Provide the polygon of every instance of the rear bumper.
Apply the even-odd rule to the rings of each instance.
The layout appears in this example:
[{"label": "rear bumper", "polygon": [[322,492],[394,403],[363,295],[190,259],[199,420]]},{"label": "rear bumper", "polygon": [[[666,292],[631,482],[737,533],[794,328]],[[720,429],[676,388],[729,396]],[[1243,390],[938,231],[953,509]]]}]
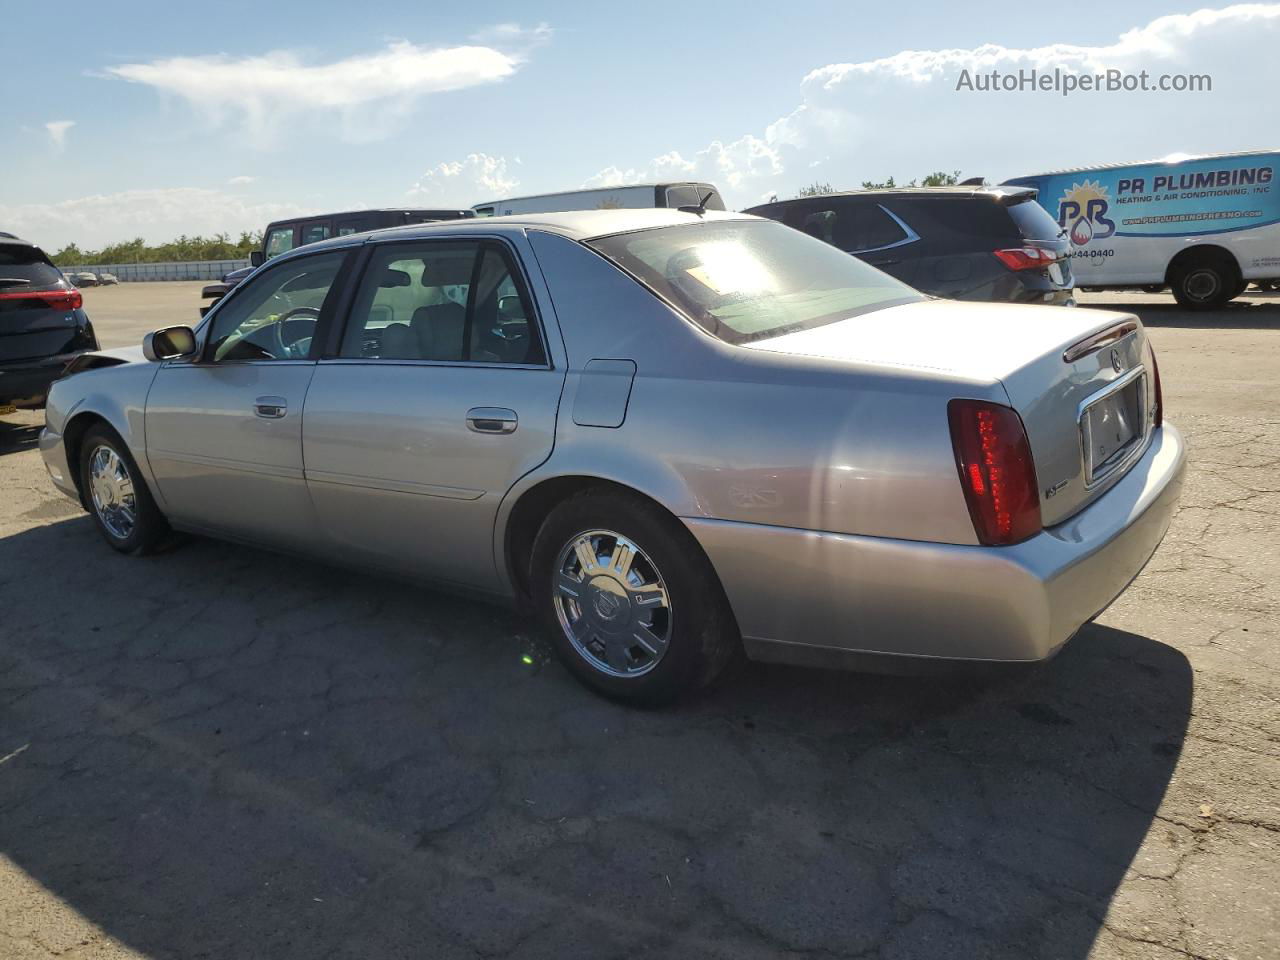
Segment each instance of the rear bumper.
[{"label": "rear bumper", "polygon": [[0,404],[11,404],[35,407],[43,404],[52,382],[60,377],[67,364],[78,353],[70,353],[37,360],[11,364],[0,364]]},{"label": "rear bumper", "polygon": [[708,554],[723,584],[749,653],[754,659],[835,666],[859,663],[866,655],[989,661],[1038,661],[1051,655],[1084,624],[1103,611],[1139,573],[1162,540],[1179,499],[1185,468],[1185,445],[1175,426],[1159,429],[1144,457],[1102,498],[1066,522],[1016,546],[999,548],[905,541],[693,518],[684,521]]}]

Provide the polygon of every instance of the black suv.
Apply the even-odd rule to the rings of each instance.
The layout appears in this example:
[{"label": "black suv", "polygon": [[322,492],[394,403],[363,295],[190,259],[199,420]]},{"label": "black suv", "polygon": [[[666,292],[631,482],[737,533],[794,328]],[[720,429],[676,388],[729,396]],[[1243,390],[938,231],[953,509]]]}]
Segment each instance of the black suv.
[{"label": "black suv", "polygon": [[389,208],[297,217],[270,223],[263,234],[263,249],[250,252],[251,265],[224,274],[220,283],[209,284],[202,288],[201,297],[213,302],[200,309],[201,317],[219,300],[269,258],[297,247],[329,238],[395,226],[475,217],[473,210],[456,209]]},{"label": "black suv", "polygon": [[829,194],[770,203],[751,208],[744,212],[778,220],[839,247],[925,293],[953,299],[1074,305],[1069,241],[1053,218],[1037,203],[1034,188],[977,186],[893,189]]},{"label": "black suv", "polygon": [[67,363],[74,355],[99,348],[95,333],[83,309],[82,295],[63,275],[38,246],[3,232],[0,236],[0,413],[10,413],[17,407],[38,407],[43,405],[50,383],[59,377]]}]

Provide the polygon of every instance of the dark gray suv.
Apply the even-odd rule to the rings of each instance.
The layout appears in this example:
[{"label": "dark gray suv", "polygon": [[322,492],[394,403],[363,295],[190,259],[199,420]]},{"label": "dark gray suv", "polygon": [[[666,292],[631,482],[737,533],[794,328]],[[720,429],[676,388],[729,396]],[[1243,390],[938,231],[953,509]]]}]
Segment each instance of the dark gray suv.
[{"label": "dark gray suv", "polygon": [[925,293],[950,299],[1071,305],[1074,301],[1069,242],[1058,223],[1037,203],[1034,189],[1001,186],[913,188],[836,193],[763,204],[744,212],[780,221],[833,244]]}]

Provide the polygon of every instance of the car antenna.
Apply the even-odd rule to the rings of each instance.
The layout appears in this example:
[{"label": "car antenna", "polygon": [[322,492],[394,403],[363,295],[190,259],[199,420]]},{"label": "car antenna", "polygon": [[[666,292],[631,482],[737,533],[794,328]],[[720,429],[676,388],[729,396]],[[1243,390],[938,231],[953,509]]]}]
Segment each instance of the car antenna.
[{"label": "car antenna", "polygon": [[706,205],[715,193],[715,190],[709,190],[706,195],[702,197],[697,205],[688,205],[677,207],[678,211],[685,212],[701,216],[705,215],[706,211]]}]

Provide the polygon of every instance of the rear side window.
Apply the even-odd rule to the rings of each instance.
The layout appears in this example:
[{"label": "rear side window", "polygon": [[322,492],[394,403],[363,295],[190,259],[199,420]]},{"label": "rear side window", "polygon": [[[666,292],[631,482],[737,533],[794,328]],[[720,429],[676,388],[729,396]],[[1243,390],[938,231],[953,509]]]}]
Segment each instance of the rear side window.
[{"label": "rear side window", "polygon": [[1055,240],[1063,234],[1062,228],[1040,204],[1032,199],[1011,205],[1006,209],[1021,233],[1023,238],[1029,240]]},{"label": "rear side window", "polygon": [[327,222],[320,224],[310,224],[303,227],[302,245],[304,245],[317,242],[326,239],[330,236],[330,226]]},{"label": "rear side window", "polygon": [[497,244],[467,241],[384,244],[371,256],[352,308],[339,356],[345,358],[543,365],[546,359],[530,300],[506,251]]},{"label": "rear side window", "polygon": [[897,221],[878,204],[864,204],[859,205],[854,216],[852,234],[848,246],[841,245],[843,249],[853,252],[868,251],[890,246],[907,239],[907,234]]},{"label": "rear side window", "polygon": [[53,266],[42,251],[34,247],[18,244],[0,244],[0,289],[17,287],[46,286],[58,284],[63,278],[59,270]]},{"label": "rear side window", "polygon": [[705,209],[712,210],[725,210],[722,199],[715,189],[707,185],[691,184],[683,184],[666,188],[665,203],[666,207],[674,209],[683,206],[699,206],[706,197]]}]

